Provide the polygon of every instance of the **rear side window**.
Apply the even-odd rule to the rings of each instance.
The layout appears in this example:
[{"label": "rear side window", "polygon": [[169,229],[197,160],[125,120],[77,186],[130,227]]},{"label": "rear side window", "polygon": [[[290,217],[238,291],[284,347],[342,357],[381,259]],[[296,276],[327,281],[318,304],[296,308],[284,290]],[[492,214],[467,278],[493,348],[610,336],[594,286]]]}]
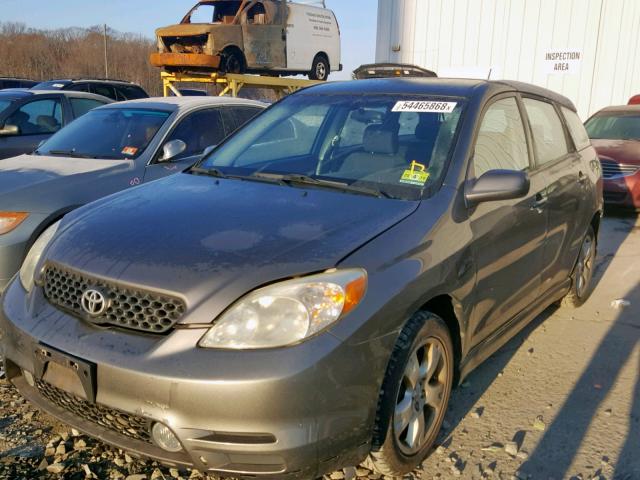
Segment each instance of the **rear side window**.
[{"label": "rear side window", "polygon": [[552,162],[568,154],[569,150],[563,125],[561,120],[552,104],[545,102],[528,98],[524,98],[524,103],[525,107],[531,126],[534,139],[534,144],[537,155],[537,162],[541,165]]},{"label": "rear side window", "polygon": [[86,83],[77,83],[79,84],[74,84],[69,86],[64,90],[74,91],[89,92],[89,85]]},{"label": "rear side window", "polygon": [[70,101],[74,117],[75,118],[81,117],[89,111],[100,106],[104,105],[104,103],[93,99],[77,98],[69,98]]},{"label": "rear side window", "polygon": [[137,99],[148,98],[148,96],[145,91],[141,88],[137,86],[131,85],[119,85],[115,87],[118,95],[118,97],[124,97],[121,99],[128,100],[133,100]]},{"label": "rear side window", "polygon": [[487,171],[499,169],[521,171],[529,167],[529,157],[524,127],[518,106],[515,97],[495,101],[487,110],[481,124],[475,148],[474,161],[475,175],[477,179]]},{"label": "rear side window", "polygon": [[237,129],[243,126],[250,120],[255,116],[263,110],[258,108],[248,107],[234,107],[233,110],[233,116],[235,120],[235,128]]},{"label": "rear side window", "polygon": [[562,112],[566,120],[567,125],[577,150],[581,150],[590,146],[591,142],[588,134],[582,122],[577,114],[573,111],[565,107],[561,107]]},{"label": "rear side window", "polygon": [[113,100],[117,100],[114,88],[108,85],[96,84],[92,84],[91,89],[92,93],[104,96]]}]

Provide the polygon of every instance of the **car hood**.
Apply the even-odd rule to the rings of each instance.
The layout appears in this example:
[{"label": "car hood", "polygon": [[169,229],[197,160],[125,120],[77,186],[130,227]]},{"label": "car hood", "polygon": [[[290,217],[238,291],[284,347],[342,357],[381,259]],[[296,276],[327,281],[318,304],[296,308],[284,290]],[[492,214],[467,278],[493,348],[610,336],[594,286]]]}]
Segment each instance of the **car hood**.
[{"label": "car hood", "polygon": [[117,195],[72,213],[69,221],[65,223],[47,253],[47,259],[91,275],[149,290],[175,294],[185,299],[189,313],[183,319],[188,323],[209,322],[238,298],[257,287],[279,280],[321,271],[334,267],[351,252],[414,212],[420,202],[384,199],[313,188],[306,189],[240,180],[219,180],[211,177],[179,174]]},{"label": "car hood", "polygon": [[81,159],[62,157],[26,155],[16,157],[0,161],[0,209],[7,211],[16,209],[44,213],[36,207],[32,207],[38,203],[34,191],[44,196],[46,188],[50,193],[57,188],[64,190],[72,189],[75,181],[82,184],[87,180],[87,176],[100,176],[132,170],[134,166],[132,161],[85,159]]},{"label": "car hood", "polygon": [[620,163],[640,165],[640,141],[632,140],[605,140],[597,139],[592,141],[593,144],[600,156],[608,157]]}]

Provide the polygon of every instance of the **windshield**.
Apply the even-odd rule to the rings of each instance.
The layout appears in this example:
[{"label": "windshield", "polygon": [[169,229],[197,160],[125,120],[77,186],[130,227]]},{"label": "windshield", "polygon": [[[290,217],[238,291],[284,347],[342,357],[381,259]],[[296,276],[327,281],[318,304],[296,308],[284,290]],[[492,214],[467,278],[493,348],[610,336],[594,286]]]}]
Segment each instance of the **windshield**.
[{"label": "windshield", "polygon": [[310,179],[330,181],[354,187],[364,187],[393,198],[420,199],[430,187],[438,184],[445,170],[464,104],[458,99],[444,99],[425,96],[370,95],[362,96],[340,95],[330,96],[301,94],[288,97],[255,119],[196,167],[196,171],[215,170],[221,174],[263,179],[270,173],[275,181],[284,176],[305,176],[308,184]]},{"label": "windshield", "polygon": [[589,120],[585,126],[591,139],[628,140],[640,140],[640,113],[631,115],[627,114],[613,114],[599,115]]},{"label": "windshield", "polygon": [[183,21],[183,23],[191,23],[195,24],[204,23],[231,23],[235,17],[242,3],[240,0],[228,0],[205,4],[199,4],[194,7]]},{"label": "windshield", "polygon": [[59,131],[37,150],[35,154],[48,155],[73,156],[85,158],[112,159],[134,159],[141,155],[170,115],[171,112],[142,109],[113,108],[93,110],[73,122],[67,127]]},{"label": "windshield", "polygon": [[4,100],[0,99],[0,115],[11,105],[12,101],[10,100]]}]

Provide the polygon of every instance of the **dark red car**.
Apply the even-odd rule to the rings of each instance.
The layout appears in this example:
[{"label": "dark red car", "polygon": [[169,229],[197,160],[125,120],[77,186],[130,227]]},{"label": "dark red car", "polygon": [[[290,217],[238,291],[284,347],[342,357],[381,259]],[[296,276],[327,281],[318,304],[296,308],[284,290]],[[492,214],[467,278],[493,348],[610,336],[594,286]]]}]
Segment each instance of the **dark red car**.
[{"label": "dark red car", "polygon": [[629,101],[628,105],[640,105],[640,94],[633,96]]},{"label": "dark red car", "polygon": [[609,107],[600,111],[588,120],[585,125],[593,144],[599,155],[603,170],[605,203],[609,205],[640,210],[640,105],[630,105],[626,106]]}]

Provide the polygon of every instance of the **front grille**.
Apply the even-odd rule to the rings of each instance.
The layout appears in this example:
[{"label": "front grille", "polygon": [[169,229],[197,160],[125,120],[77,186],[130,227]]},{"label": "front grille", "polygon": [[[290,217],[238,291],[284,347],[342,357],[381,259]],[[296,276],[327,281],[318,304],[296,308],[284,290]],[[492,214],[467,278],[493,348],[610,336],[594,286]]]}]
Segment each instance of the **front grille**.
[{"label": "front grille", "polygon": [[44,274],[44,295],[53,304],[82,318],[89,318],[81,306],[81,299],[84,292],[88,289],[100,289],[108,300],[108,307],[103,314],[95,318],[90,318],[90,322],[101,325],[112,325],[123,328],[152,333],[162,334],[170,331],[184,313],[186,306],[182,300],[151,292],[127,288],[71,271],[56,265],[51,264],[46,267]]},{"label": "front grille", "polygon": [[622,178],[620,177],[632,176],[640,170],[640,165],[623,164],[608,160],[601,160],[602,169],[603,173],[603,178],[607,179]]},{"label": "front grille", "polygon": [[130,438],[146,442],[151,443],[149,431],[150,422],[146,419],[125,413],[115,409],[96,404],[92,404],[79,397],[68,393],[53,386],[46,382],[40,381],[36,381],[36,386],[40,394],[50,402],[63,409],[85,420]]}]

